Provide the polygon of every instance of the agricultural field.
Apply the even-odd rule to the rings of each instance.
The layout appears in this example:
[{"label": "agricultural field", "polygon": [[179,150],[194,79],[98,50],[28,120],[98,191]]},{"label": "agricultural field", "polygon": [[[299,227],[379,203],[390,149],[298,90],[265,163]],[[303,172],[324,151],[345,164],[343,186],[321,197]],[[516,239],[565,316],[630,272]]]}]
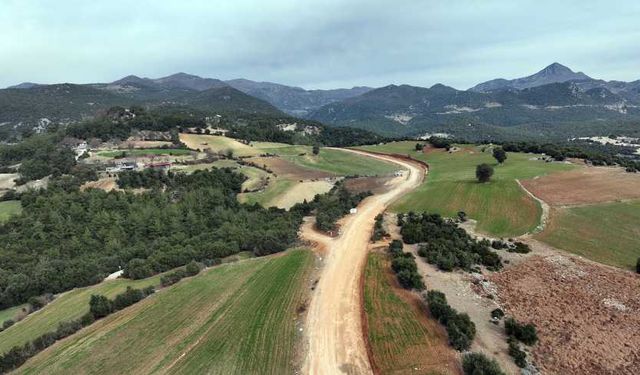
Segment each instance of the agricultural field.
[{"label": "agricultural field", "polygon": [[[102,294],[112,298],[126,290],[127,287],[142,288],[152,285],[159,285],[160,274],[150,278],[141,280],[118,279],[104,282],[92,286],[75,289],[60,295],[42,309],[29,315],[15,325],[0,333],[0,353],[4,353],[16,345],[22,345],[45,333],[55,330],[60,322],[76,319],[89,311],[89,302],[91,294]],[[3,310],[0,315],[8,314]]]},{"label": "agricultural field", "polygon": [[11,200],[9,201],[4,201],[0,202],[0,223],[4,223],[12,216],[18,214],[22,211],[22,206],[20,201],[16,200]]},{"label": "agricultural field", "polygon": [[21,369],[21,373],[30,374],[46,373],[51,374],[87,373],[117,374],[178,373],[245,374],[250,373],[273,374],[294,373],[298,367],[297,344],[300,338],[297,328],[309,284],[309,275],[314,259],[313,253],[306,250],[292,250],[283,254],[262,258],[256,258],[212,268],[192,278],[186,279],[173,286],[160,291],[137,304],[97,322],[67,339],[56,344],[27,362]]},{"label": "agricultural field", "polygon": [[631,202],[618,202],[552,209],[550,223],[542,233],[536,235],[536,238],[553,246],[585,257],[598,262],[631,270],[635,268],[636,262],[640,255],[640,200]]},{"label": "agricultural field", "polygon": [[238,195],[238,199],[243,203],[253,204],[257,203],[266,207],[272,206],[275,201],[293,187],[297,182],[293,180],[282,178],[277,178],[272,180],[268,186],[263,191],[247,193],[242,193]]},{"label": "agricultural field", "polygon": [[[457,152],[450,153],[440,149],[434,149],[427,152],[415,151],[415,142],[395,142],[382,145],[360,147],[362,150],[409,155],[414,158],[428,163],[430,167],[428,176],[420,187],[397,201],[391,208],[395,212],[424,211],[439,213],[445,216],[455,216],[458,211],[465,211],[470,218],[477,220],[479,231],[498,237],[507,237],[521,235],[538,227],[542,211],[540,204],[528,195],[518,184],[516,179],[528,179],[552,173],[574,169],[576,166],[565,163],[548,163],[536,159],[536,154],[508,153],[508,160],[502,165],[497,165],[488,147],[483,153],[483,146],[462,145]],[[496,172],[489,183],[481,184],[475,180],[475,167],[482,163],[493,164]]]},{"label": "agricultural field", "polygon": [[[232,151],[234,156],[238,157],[255,156],[260,154],[261,150],[256,147],[253,147],[240,142],[234,139],[223,136],[180,133],[180,141],[187,145],[190,149],[203,151],[208,150],[219,153],[225,153],[228,151]],[[267,144],[271,146],[273,144]]]},{"label": "agricultural field", "polygon": [[110,158],[123,157],[131,157],[154,156],[160,156],[164,155],[173,156],[184,156],[189,155],[193,153],[193,151],[186,149],[165,149],[160,148],[156,149],[140,149],[118,150],[101,151],[97,152],[97,156],[102,157]]},{"label": "agricultural field", "polygon": [[[448,345],[446,333],[435,321],[427,318],[427,312],[415,304],[415,296],[399,288],[389,270],[389,263],[384,254],[378,253],[369,253],[367,260],[364,284],[364,302],[367,334],[373,357],[374,367],[382,374],[460,374],[456,353]],[[405,293],[404,299],[400,294]]]}]

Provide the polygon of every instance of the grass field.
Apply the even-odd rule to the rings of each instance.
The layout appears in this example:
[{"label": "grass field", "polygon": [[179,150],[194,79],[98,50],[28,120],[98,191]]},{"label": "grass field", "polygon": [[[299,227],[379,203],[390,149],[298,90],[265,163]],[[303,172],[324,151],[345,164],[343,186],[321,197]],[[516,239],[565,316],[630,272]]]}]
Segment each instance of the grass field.
[{"label": "grass field", "polygon": [[125,155],[125,157],[134,156],[159,155],[182,156],[191,154],[191,150],[184,149],[156,148],[139,148],[141,149],[124,150],[102,151],[98,152],[98,156],[101,156],[107,158],[113,158],[120,155]]},{"label": "grass field", "polygon": [[20,213],[22,210],[21,202],[17,200],[6,201],[0,202],[0,223],[4,223],[12,216]]},{"label": "grass field", "polygon": [[11,320],[15,320],[16,316],[21,312],[22,308],[26,308],[28,306],[25,304],[13,307],[8,308],[0,311],[0,324],[1,324],[5,321],[11,319]]},{"label": "grass field", "polygon": [[280,178],[276,178],[271,180],[270,184],[261,192],[244,193],[237,195],[240,202],[251,204],[257,203],[268,208],[276,200],[294,186],[298,182],[290,179]]},{"label": "grass field", "polygon": [[[202,150],[209,149],[214,152],[225,153],[230,149],[236,157],[251,156],[259,155],[262,151],[256,147],[253,147],[240,142],[234,139],[222,136],[190,134],[182,133],[180,135],[180,140],[187,145],[190,149],[197,150]],[[279,144],[264,143],[269,147],[274,147]]]},{"label": "grass field", "polygon": [[137,304],[97,322],[73,336],[55,345],[26,363],[20,371],[27,374],[71,374],[86,373],[119,374],[177,373],[184,374],[294,374],[298,361],[297,352],[299,337],[296,328],[298,311],[302,304],[308,284],[308,277],[313,261],[313,254],[306,250],[293,250],[279,256],[252,259],[214,268],[159,292]]},{"label": "grass field", "polygon": [[[403,197],[391,207],[395,212],[422,211],[436,212],[446,216],[453,216],[460,210],[464,211],[472,218],[478,221],[478,230],[499,237],[506,237],[520,235],[532,230],[538,225],[542,210],[539,204],[518,186],[516,179],[524,179],[559,171],[566,171],[577,167],[568,164],[560,163],[548,163],[532,159],[535,155],[509,152],[507,161],[502,165],[497,165],[490,152],[482,152],[480,147],[465,145],[460,151],[449,153],[443,150],[435,150],[425,154],[414,150],[415,142],[394,142],[380,146],[366,146],[361,149],[389,153],[408,154],[412,157],[427,162],[430,166],[429,173],[424,182],[419,188]],[[475,167],[482,163],[494,164],[495,172],[490,183],[478,184],[475,177]]]},{"label": "grass field", "polygon": [[[55,330],[60,322],[76,319],[89,311],[89,302],[91,294],[102,294],[111,298],[125,290],[128,285],[137,288],[142,288],[151,285],[159,285],[160,275],[146,279],[134,281],[126,279],[118,279],[83,288],[74,289],[61,295],[41,310],[29,315],[24,319],[8,329],[0,333],[0,353],[4,353],[16,345],[21,345],[45,333]],[[5,314],[5,309],[1,314]]]},{"label": "grass field", "polygon": [[367,334],[371,347],[375,364],[382,374],[457,374],[457,361],[455,352],[448,347],[446,334],[437,323],[426,318],[426,313],[417,307],[411,305],[397,294],[391,283],[393,279],[389,272],[389,263],[384,254],[372,253],[368,257],[365,272],[364,300],[367,323]]},{"label": "grass field", "polygon": [[635,269],[636,262],[640,254],[640,201],[632,202],[599,204],[577,207],[552,209],[550,223],[544,231],[535,237],[553,246],[582,256],[595,261],[627,269]]}]

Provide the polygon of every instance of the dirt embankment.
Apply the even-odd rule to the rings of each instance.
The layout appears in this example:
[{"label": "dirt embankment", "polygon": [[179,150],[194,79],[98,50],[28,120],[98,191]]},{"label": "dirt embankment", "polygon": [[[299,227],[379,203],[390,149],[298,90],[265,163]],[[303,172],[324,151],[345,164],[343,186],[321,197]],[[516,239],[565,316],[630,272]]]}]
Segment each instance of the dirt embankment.
[{"label": "dirt embankment", "polygon": [[420,185],[426,170],[413,163],[382,155],[376,155],[354,150],[348,151],[396,163],[409,171],[405,176],[394,179],[388,192],[365,199],[358,208],[358,212],[341,220],[341,235],[335,238],[324,236],[312,230],[309,225],[302,227],[302,238],[321,244],[327,254],[323,258],[324,266],[310,303],[306,331],[308,342],[308,353],[304,366],[304,372],[311,374],[367,374],[372,372],[365,343],[361,315],[362,310],[361,279],[366,259],[369,240],[375,216],[381,212],[395,199]]}]

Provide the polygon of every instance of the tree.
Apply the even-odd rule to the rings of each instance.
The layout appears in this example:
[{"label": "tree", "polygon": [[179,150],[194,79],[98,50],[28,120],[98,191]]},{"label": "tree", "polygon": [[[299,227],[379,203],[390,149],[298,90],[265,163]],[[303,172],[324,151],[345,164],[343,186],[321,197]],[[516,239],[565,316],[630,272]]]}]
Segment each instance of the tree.
[{"label": "tree", "polygon": [[505,151],[502,147],[497,147],[493,149],[493,157],[501,164],[507,159],[507,155]]},{"label": "tree", "polygon": [[112,302],[106,297],[102,295],[91,295],[90,304],[90,312],[93,314],[94,318],[98,319],[106,316],[110,314],[113,310]]},{"label": "tree", "polygon": [[416,151],[422,151],[424,147],[424,145],[420,143],[416,143],[415,148]]},{"label": "tree", "polygon": [[476,176],[479,182],[481,183],[485,183],[489,181],[494,172],[493,167],[485,163],[478,165],[476,169]]},{"label": "tree", "polygon": [[463,360],[463,370],[465,375],[504,375],[498,364],[495,360],[487,358],[484,354],[480,353],[470,353],[464,355]]},{"label": "tree", "polygon": [[314,155],[318,155],[320,151],[320,148],[318,144],[314,144],[312,148],[312,152]]},{"label": "tree", "polygon": [[640,257],[639,257],[636,264],[636,272],[640,274]]}]

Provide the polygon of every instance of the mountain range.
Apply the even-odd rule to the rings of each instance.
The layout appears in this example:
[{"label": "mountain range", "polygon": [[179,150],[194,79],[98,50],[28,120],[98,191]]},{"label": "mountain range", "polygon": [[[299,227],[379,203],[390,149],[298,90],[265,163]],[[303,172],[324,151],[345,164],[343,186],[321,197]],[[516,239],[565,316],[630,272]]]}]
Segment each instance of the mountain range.
[{"label": "mountain range", "polygon": [[429,88],[406,85],[389,85],[381,88],[357,87],[349,89],[311,90],[274,83],[237,79],[226,81],[181,73],[155,79],[131,75],[109,83],[45,85],[27,82],[0,91],[0,124],[7,126],[42,126],[51,121],[66,123],[82,120],[112,106],[183,107],[210,113],[256,114],[274,116],[290,115],[319,121],[330,125],[362,128],[390,136],[415,136],[433,132],[443,132],[475,138],[518,137],[561,137],[599,133],[620,128],[629,129],[640,120],[640,80],[632,82],[598,80],[554,62],[533,75],[514,79],[496,79],[481,83],[467,90],[459,90],[439,83]]}]

